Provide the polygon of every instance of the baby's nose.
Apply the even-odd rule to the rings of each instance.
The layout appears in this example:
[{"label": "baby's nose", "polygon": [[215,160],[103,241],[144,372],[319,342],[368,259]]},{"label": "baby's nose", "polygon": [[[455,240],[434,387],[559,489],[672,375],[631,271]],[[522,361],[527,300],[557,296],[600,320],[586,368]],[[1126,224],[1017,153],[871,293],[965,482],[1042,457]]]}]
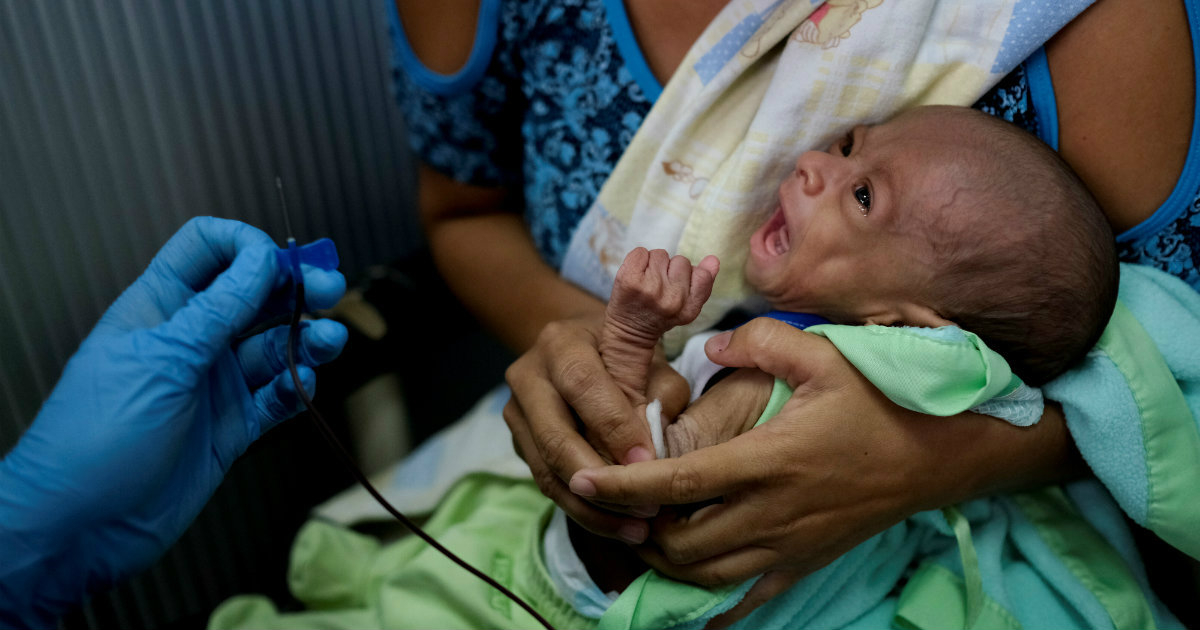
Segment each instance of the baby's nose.
[{"label": "baby's nose", "polygon": [[826,154],[816,151],[809,151],[802,154],[797,160],[794,171],[794,176],[799,180],[803,193],[810,195],[816,195],[823,191],[826,174]]}]

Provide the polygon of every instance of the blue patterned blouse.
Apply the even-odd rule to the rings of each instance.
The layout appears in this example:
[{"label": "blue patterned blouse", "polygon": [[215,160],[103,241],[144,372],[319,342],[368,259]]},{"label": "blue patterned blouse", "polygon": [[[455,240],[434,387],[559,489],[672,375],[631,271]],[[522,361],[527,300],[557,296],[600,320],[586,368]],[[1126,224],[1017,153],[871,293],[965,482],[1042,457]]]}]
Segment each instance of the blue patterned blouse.
[{"label": "blue patterned blouse", "polygon": [[[524,215],[542,258],[557,268],[574,230],[662,89],[643,59],[621,0],[482,0],[474,48],[465,66],[454,75],[435,74],[423,66],[407,44],[392,0],[385,0],[391,19],[397,97],[408,124],[411,146],[425,163],[459,181],[486,186],[503,186],[523,190]],[[1200,133],[1193,128],[1192,149],[1176,190],[1154,215],[1117,238],[1121,259],[1160,268],[1200,288]],[[1053,89],[1044,53],[1038,51],[976,103],[977,108],[1019,124],[1057,148],[1058,131]],[[1199,41],[1195,3],[1187,2],[1194,43]]]}]

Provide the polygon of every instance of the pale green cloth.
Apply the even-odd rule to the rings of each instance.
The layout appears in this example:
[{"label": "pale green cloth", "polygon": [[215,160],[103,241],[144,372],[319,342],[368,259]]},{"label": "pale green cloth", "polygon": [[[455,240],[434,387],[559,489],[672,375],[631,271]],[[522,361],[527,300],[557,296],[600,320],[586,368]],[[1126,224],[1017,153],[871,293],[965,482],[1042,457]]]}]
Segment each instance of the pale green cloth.
[{"label": "pale green cloth", "polygon": [[[308,609],[302,612],[280,612],[269,599],[259,596],[239,596],[226,601],[211,616],[208,628],[355,629],[386,628],[392,629],[541,628],[531,615],[412,535],[387,545],[343,527],[313,519],[302,528],[294,545],[288,579],[291,592]],[[595,622],[575,613],[568,604],[556,596],[540,556],[541,533],[553,507],[532,482],[476,473],[461,480],[445,497],[424,528],[441,543],[527,601],[536,603],[537,610],[557,628],[590,628]]]},{"label": "pale green cloth", "polygon": [[[1156,626],[1149,605],[1119,556],[1080,518],[1060,491],[1021,496],[1001,507],[981,501],[968,504],[949,525],[935,513],[923,513],[869,540],[776,598],[745,621],[743,627],[789,627],[794,626],[936,628],[966,627],[972,618],[977,628],[1021,628],[1017,616],[980,589],[979,568],[965,580],[954,560],[964,555],[957,545],[970,544],[972,521],[979,528],[984,552],[995,557],[998,543],[1008,556],[1014,553],[1006,537],[1038,539],[1048,545],[1042,563],[1065,557],[1076,581],[1089,585],[1120,628],[1150,628]],[[388,545],[340,526],[314,519],[300,531],[292,555],[288,586],[307,611],[281,613],[268,599],[256,596],[236,597],[221,605],[210,620],[209,628],[539,628],[531,616],[413,536]],[[597,623],[578,614],[555,592],[541,557],[541,536],[553,507],[532,482],[474,473],[455,484],[426,525],[429,532],[445,545],[529,602],[557,628],[696,628],[738,602],[754,581],[708,590],[648,571],[631,584]],[[1050,586],[1018,552],[1003,569],[1006,574],[984,574],[983,579],[1005,583],[1010,592],[1050,593]],[[1070,606],[1039,604],[1039,618],[1072,628]],[[775,415],[789,399],[791,389],[778,380],[759,423]],[[906,581],[897,580],[910,565],[918,568]],[[996,527],[1020,513],[1025,520]]]},{"label": "pale green cloth", "polygon": [[827,337],[851,363],[892,401],[908,409],[932,415],[951,416],[980,405],[991,399],[1009,394],[1023,385],[1004,359],[973,333],[951,326],[935,329],[909,327],[818,325],[807,328],[807,332]]}]

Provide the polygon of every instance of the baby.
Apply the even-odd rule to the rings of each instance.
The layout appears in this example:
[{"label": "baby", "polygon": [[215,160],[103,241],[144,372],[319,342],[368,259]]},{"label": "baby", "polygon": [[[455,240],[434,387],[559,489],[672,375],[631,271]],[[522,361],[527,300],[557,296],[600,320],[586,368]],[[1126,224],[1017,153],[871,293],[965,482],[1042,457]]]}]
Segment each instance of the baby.
[{"label": "baby", "polygon": [[[857,127],[823,152],[805,152],[779,188],[777,207],[751,238],[745,270],[746,281],[777,310],[817,314],[835,323],[938,327],[952,324],[974,333],[1007,360],[1015,373],[1030,385],[1040,385],[1064,371],[1094,345],[1110,315],[1116,295],[1117,263],[1111,230],[1092,195],[1056,153],[1022,129],[965,107],[922,107],[880,125]],[[694,268],[685,258],[638,249],[629,255],[614,280],[600,351],[613,377],[636,404],[643,404],[646,375],[655,344],[667,329],[693,321],[710,292],[719,264],[709,256]]]},{"label": "baby", "polygon": [[[923,106],[877,126],[859,126],[824,151],[801,154],[792,173],[780,184],[776,207],[750,240],[745,272],[747,282],[777,310],[817,314],[837,324],[869,324],[932,327],[955,325],[974,333],[1007,360],[1015,373],[1030,385],[1040,385],[1063,372],[1093,346],[1111,315],[1116,297],[1118,269],[1113,235],[1095,199],[1058,155],[1022,129],[968,108]],[[719,265],[711,255],[694,267],[686,258],[638,248],[629,254],[616,276],[599,348],[609,372],[639,409],[645,409],[647,372],[658,340],[670,328],[692,322],[709,296]],[[727,439],[754,426],[767,403],[774,379],[755,370],[741,370],[714,386],[666,429],[667,453],[673,456]],[[573,529],[570,537],[579,556],[602,590],[620,589],[637,573],[613,571],[614,545]]]}]

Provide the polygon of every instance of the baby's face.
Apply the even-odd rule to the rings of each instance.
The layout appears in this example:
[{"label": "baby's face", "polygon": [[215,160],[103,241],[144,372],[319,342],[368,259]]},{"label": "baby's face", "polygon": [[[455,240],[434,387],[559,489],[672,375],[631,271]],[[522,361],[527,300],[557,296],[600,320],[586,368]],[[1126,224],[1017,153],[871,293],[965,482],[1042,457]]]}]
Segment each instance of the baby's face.
[{"label": "baby's face", "polygon": [[917,110],[882,125],[857,127],[825,151],[810,151],[800,156],[793,170],[779,186],[778,202],[772,215],[751,237],[746,272],[747,281],[777,308],[814,313],[845,323],[896,323],[904,318],[886,315],[898,303],[917,299],[922,287],[932,279],[931,246],[923,236],[930,221],[944,220],[958,187],[952,166],[957,144],[962,144],[961,130],[956,132],[935,112]]}]

